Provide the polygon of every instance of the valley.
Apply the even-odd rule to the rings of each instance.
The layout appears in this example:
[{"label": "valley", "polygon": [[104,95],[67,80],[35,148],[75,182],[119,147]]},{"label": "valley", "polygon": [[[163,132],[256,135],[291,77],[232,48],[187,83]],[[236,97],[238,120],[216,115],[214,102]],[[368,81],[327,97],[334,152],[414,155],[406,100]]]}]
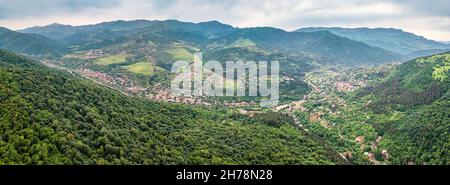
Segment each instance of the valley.
[{"label": "valley", "polygon": [[[400,30],[378,29],[371,30],[363,29],[353,36],[348,29],[306,28],[292,32],[270,27],[238,28],[215,21],[194,23],[173,20],[159,21],[134,20],[106,22],[92,25],[74,26],[55,24],[16,31],[5,29],[0,31],[5,37],[0,38],[0,56],[0,105],[0,164],[361,164],[366,165],[449,164],[450,128],[449,72],[450,56],[447,45],[420,38]],[[176,97],[171,93],[170,83],[175,74],[170,72],[174,61],[183,60],[193,64],[195,52],[202,52],[204,61],[217,60],[223,65],[227,61],[280,61],[280,97],[278,106],[263,108],[259,106],[262,96],[197,97],[189,96]],[[366,38],[365,32],[374,33],[372,37],[392,44],[384,45]],[[28,51],[29,44],[39,43],[39,51]],[[395,39],[383,37],[385,32],[400,34]],[[222,79],[227,84],[234,83],[236,79]],[[404,48],[418,43],[424,47]],[[213,71],[202,71],[207,76]],[[414,59],[404,60],[414,55]]]}]

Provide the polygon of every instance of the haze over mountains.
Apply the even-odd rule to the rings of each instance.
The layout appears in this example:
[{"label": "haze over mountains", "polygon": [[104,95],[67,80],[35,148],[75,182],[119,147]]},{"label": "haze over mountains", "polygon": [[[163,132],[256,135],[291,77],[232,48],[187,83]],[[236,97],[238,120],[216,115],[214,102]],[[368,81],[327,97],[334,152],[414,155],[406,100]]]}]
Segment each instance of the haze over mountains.
[{"label": "haze over mountains", "polygon": [[[450,91],[450,52],[420,57],[448,50],[448,45],[395,29],[306,28],[291,32],[271,27],[238,28],[215,21],[195,23],[174,20],[158,21],[137,20],[105,22],[98,24],[79,26],[57,24],[14,31],[4,28],[0,29],[0,47],[17,53],[0,49],[0,164],[448,164]],[[171,66],[175,60],[193,61],[193,53],[202,51],[204,60],[231,61],[280,61],[280,104],[270,108],[262,108],[257,105],[262,97],[180,97],[172,95],[169,85],[172,77]],[[417,58],[400,64],[391,62],[404,60],[410,57]],[[235,83],[234,79],[224,79],[224,83]],[[28,58],[15,53],[28,54]]]},{"label": "haze over mountains", "polygon": [[296,30],[296,32],[306,32],[327,31],[340,36],[365,43],[369,45],[377,47],[403,55],[407,55],[412,54],[415,52],[426,50],[449,49],[450,47],[449,45],[439,42],[427,39],[421,36],[418,36],[412,33],[406,32],[399,29],[387,28],[377,28],[373,29],[367,28],[357,28],[319,27],[311,27],[309,28],[304,28]]},{"label": "haze over mountains", "polygon": [[310,54],[328,58],[338,61],[346,62],[363,63],[368,62],[381,63],[394,60],[399,56],[395,54],[357,42],[337,36],[327,32],[315,33],[299,33],[287,32],[283,30],[269,27],[251,28],[235,28],[231,26],[214,21],[195,24],[195,23],[182,22],[173,20],[161,21],[152,21],[138,20],[136,21],[117,21],[85,26],[71,26],[55,24],[43,27],[34,27],[19,31],[23,33],[41,34],[57,41],[66,46],[83,50],[86,49],[95,49],[115,44],[122,44],[131,41],[151,41],[160,40],[162,44],[168,41],[179,41],[187,43],[200,48],[205,51],[209,48],[219,49],[240,41],[245,40],[259,48],[267,51],[271,53],[287,53],[300,55]]},{"label": "haze over mountains", "polygon": [[133,21],[118,21],[106,22],[98,24],[79,26],[56,24],[32,27],[16,32],[2,28],[3,37],[0,43],[1,48],[32,55],[46,53],[46,55],[58,56],[67,51],[69,47],[71,51],[97,49],[102,47],[130,42],[155,40],[168,41],[181,41],[200,48],[204,51],[212,48],[216,49],[234,44],[245,40],[247,44],[253,45],[257,48],[274,53],[288,53],[294,55],[306,55],[333,60],[333,62],[354,63],[383,63],[393,61],[409,55],[415,57],[446,51],[449,45],[431,40],[395,29],[387,29],[381,28],[377,29],[359,28],[355,29],[337,28],[304,28],[291,32],[269,27],[245,28],[237,28],[215,21],[199,23],[192,23],[173,20],[159,21],[137,20]]},{"label": "haze over mountains", "polygon": [[60,55],[66,52],[65,46],[61,45],[56,41],[50,39],[44,36],[36,34],[25,34],[0,27],[0,48],[8,49],[15,52],[28,54],[33,55],[37,55],[56,56]]},{"label": "haze over mountains", "polygon": [[[359,28],[355,29],[337,28],[305,28],[290,32],[275,28],[268,27],[246,28],[237,28],[215,21],[199,23],[192,23],[173,20],[159,21],[137,20],[133,21],[118,21],[106,22],[98,24],[79,26],[56,24],[32,27],[10,34],[8,38],[2,36],[0,47],[31,55],[37,52],[28,49],[30,44],[37,45],[38,50],[42,50],[49,55],[59,55],[66,51],[66,47],[71,49],[71,51],[95,49],[107,46],[130,42],[155,40],[168,41],[180,41],[201,48],[204,52],[212,48],[217,49],[243,41],[260,49],[273,53],[288,53],[294,55],[311,56],[328,59],[339,63],[383,63],[397,60],[405,56],[424,56],[420,54],[431,54],[444,51],[450,47],[448,45],[395,29],[377,29]],[[21,43],[20,39],[30,39],[29,43]],[[13,32],[8,30],[9,34]]]}]

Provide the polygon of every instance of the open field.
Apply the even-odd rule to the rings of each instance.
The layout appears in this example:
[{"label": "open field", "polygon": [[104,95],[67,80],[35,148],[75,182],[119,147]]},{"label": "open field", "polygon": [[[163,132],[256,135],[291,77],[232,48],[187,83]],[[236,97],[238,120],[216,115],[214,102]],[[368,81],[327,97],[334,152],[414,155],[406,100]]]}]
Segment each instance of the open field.
[{"label": "open field", "polygon": [[125,66],[123,66],[123,68],[130,72],[137,74],[146,75],[144,76],[149,76],[153,74],[154,72],[154,68],[149,62],[143,61],[131,65]]},{"label": "open field", "polygon": [[101,65],[105,65],[118,64],[126,62],[126,56],[124,55],[113,55],[111,56],[105,57],[97,59],[94,62],[97,64]]},{"label": "open field", "polygon": [[185,61],[193,61],[194,57],[193,53],[189,52],[187,49],[183,48],[172,48],[166,51],[166,53],[168,53],[174,61],[182,60]]}]

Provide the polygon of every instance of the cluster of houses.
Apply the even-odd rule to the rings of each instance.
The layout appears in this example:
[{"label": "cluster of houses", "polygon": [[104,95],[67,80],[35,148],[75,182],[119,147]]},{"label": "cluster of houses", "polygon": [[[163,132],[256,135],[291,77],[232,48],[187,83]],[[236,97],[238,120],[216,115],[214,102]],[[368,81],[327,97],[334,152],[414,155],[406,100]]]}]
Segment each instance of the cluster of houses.
[{"label": "cluster of houses", "polygon": [[144,93],[145,95],[145,93],[148,89],[148,88],[137,85],[133,85],[126,88],[126,90],[127,93],[137,94],[140,93]]},{"label": "cluster of houses", "polygon": [[348,82],[340,81],[339,81],[335,83],[335,88],[336,86],[337,91],[346,92],[354,91],[355,90],[361,87],[364,87],[367,83],[367,81],[363,80],[357,80]]},{"label": "cluster of houses", "polygon": [[114,84],[114,82],[119,81],[119,83],[124,84],[125,82],[123,78],[116,78],[105,73],[100,72],[92,70],[85,68],[78,68],[76,71],[80,74],[85,77],[98,79],[99,80],[108,84]]},{"label": "cluster of houses", "polygon": [[[373,152],[365,152],[364,153],[367,157],[367,159],[375,164],[380,164],[380,162],[376,160],[375,155]],[[378,147],[383,137],[379,136],[375,139],[375,142],[370,142],[370,146],[372,150],[373,151],[375,151]],[[355,138],[355,142],[356,142],[361,145],[361,148],[364,148],[364,141],[365,141],[363,136],[359,136]],[[387,150],[383,149],[380,153],[384,160],[388,160],[389,158],[389,154]]]},{"label": "cluster of houses", "polygon": [[357,88],[348,82],[337,82],[336,81],[335,86],[337,90],[337,91],[346,92],[352,91],[356,89]]},{"label": "cluster of houses", "polygon": [[120,87],[118,88],[124,90],[126,94],[136,94],[141,93],[146,94],[149,90],[148,88],[144,87],[141,86],[128,79],[127,77],[123,77],[121,76],[115,77],[105,73],[85,68],[77,68],[76,72],[85,77],[92,79],[98,80],[103,84],[113,87]]},{"label": "cluster of houses", "polygon": [[150,98],[157,101],[169,102],[180,103],[191,105],[203,105],[210,106],[211,104],[207,102],[200,98],[193,97],[187,96],[175,96],[168,90],[164,90],[156,90],[152,92],[156,94]]}]

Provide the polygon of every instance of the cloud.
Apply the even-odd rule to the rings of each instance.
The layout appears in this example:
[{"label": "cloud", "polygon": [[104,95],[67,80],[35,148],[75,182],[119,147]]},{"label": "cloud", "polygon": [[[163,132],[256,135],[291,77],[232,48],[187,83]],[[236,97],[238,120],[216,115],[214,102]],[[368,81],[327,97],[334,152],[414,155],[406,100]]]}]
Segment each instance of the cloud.
[{"label": "cloud", "polygon": [[392,2],[406,7],[409,8],[410,12],[408,13],[423,14],[421,15],[440,16],[444,16],[448,17],[450,16],[449,5],[449,1],[447,0],[431,0],[433,1],[427,0],[392,0]]},{"label": "cloud", "polygon": [[315,26],[363,27],[391,27],[398,28],[438,40],[450,40],[450,11],[448,11],[448,0],[435,0],[431,2],[424,0],[381,0],[377,1],[367,0],[236,0],[75,0],[0,0],[0,25],[12,28],[20,28],[32,26],[38,24],[49,24],[55,22],[78,25],[83,24],[89,24],[120,19],[124,20],[139,19],[176,19],[197,22],[216,20],[240,27],[267,26],[272,26],[290,30],[302,27]]},{"label": "cloud", "polygon": [[120,1],[114,0],[0,0],[0,19],[18,19],[31,16],[38,17],[50,15],[54,15],[72,13],[76,13],[82,11],[86,9],[97,8],[108,8],[112,7]]}]

